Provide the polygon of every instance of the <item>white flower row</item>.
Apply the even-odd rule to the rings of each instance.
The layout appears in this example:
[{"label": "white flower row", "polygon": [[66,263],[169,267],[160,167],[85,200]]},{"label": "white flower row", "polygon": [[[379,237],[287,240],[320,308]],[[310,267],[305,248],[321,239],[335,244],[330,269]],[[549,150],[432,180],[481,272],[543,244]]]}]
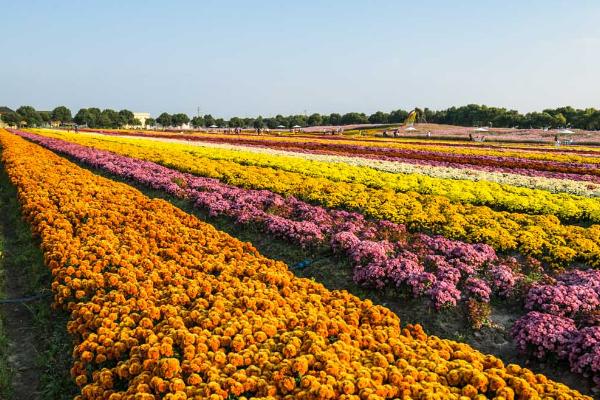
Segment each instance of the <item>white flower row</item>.
[{"label": "white flower row", "polygon": [[479,181],[487,181],[521,187],[544,190],[554,193],[566,193],[588,197],[600,197],[600,185],[592,182],[534,176],[527,176],[513,173],[493,172],[471,169],[424,165],[393,161],[371,159],[358,156],[350,156],[315,154],[240,145],[174,139],[126,136],[132,139],[147,139],[188,144],[211,148],[216,148],[263,154],[302,158],[303,159],[324,162],[343,163],[354,166],[371,168],[387,172],[405,174],[423,174],[434,178]]}]

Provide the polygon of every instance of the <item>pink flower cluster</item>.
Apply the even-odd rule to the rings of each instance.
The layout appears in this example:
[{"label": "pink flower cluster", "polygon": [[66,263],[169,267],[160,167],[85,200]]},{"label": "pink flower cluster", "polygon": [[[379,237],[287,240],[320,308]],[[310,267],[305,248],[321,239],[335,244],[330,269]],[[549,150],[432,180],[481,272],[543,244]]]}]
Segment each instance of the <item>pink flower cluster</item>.
[{"label": "pink flower cluster", "polygon": [[537,310],[559,316],[573,317],[580,313],[592,311],[600,305],[600,299],[597,293],[591,287],[580,285],[571,285],[559,284],[553,285],[547,284],[545,285],[534,285],[528,292],[525,299],[525,308],[528,310]]},{"label": "pink flower cluster", "polygon": [[541,359],[552,354],[569,362],[573,372],[581,373],[592,377],[595,383],[600,386],[600,320],[598,316],[600,309],[600,271],[592,270],[579,270],[563,273],[556,278],[556,284],[534,285],[527,294],[525,300],[525,307],[531,311],[516,322],[511,331],[520,351],[528,352]]},{"label": "pink flower cluster", "polygon": [[519,281],[519,276],[514,271],[515,267],[510,267],[518,264],[516,259],[512,258],[508,258],[505,263],[494,265],[487,269],[487,273],[492,288],[500,295],[506,297],[510,296],[513,292]]},{"label": "pink flower cluster", "polygon": [[531,311],[516,321],[511,330],[514,340],[518,348],[523,352],[530,352],[536,357],[543,358],[550,354],[562,354],[564,353],[573,334],[577,329],[575,323],[572,319],[535,311]]},{"label": "pink flower cluster", "polygon": [[569,343],[569,351],[568,358],[572,371],[592,376],[595,384],[600,386],[600,326],[582,328],[577,334],[573,335]]},{"label": "pink flower cluster", "polygon": [[473,277],[468,277],[465,283],[465,290],[473,297],[480,301],[485,302],[489,302],[492,290],[488,284],[483,280],[479,278]]}]

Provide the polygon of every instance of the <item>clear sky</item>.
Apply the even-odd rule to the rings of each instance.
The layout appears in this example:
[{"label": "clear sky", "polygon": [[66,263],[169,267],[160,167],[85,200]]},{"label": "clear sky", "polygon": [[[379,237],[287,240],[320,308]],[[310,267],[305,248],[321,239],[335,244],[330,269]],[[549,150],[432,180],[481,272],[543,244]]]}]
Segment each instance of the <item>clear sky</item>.
[{"label": "clear sky", "polygon": [[436,109],[473,102],[529,111],[562,105],[600,108],[600,1],[517,1],[447,1],[351,0],[161,1],[145,0],[62,1],[0,0],[0,104],[12,107],[26,104],[44,110],[65,104],[74,111],[87,106],[152,112],[184,112],[195,116],[197,106],[201,112],[223,117],[322,112],[367,112],[427,106]]}]

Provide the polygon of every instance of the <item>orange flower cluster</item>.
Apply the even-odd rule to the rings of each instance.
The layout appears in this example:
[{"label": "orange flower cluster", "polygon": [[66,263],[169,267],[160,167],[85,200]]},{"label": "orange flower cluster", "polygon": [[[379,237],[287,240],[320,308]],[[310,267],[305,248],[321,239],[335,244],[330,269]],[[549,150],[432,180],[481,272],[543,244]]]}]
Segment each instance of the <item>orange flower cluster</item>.
[{"label": "orange flower cluster", "polygon": [[17,186],[24,216],[42,241],[45,262],[52,271],[55,302],[72,313],[67,329],[77,338],[72,373],[82,392],[77,399],[238,399],[251,398],[276,399],[505,399],[580,399],[588,397],[516,365],[505,366],[498,358],[477,352],[468,345],[426,335],[418,325],[401,329],[398,317],[389,310],[340,291],[331,291],[312,281],[294,277],[283,263],[262,257],[251,245],[238,241],[161,200],[151,200],[133,188],[93,174],[40,147],[0,130],[3,163],[12,182]]}]

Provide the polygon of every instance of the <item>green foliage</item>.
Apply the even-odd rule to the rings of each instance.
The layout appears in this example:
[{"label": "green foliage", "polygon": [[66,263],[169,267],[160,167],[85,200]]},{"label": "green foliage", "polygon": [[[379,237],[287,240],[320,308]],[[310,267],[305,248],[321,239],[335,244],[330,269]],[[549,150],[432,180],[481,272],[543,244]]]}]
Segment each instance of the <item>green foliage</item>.
[{"label": "green foliage", "polygon": [[57,106],[51,113],[51,120],[54,121],[58,121],[62,123],[68,122],[72,122],[73,118],[72,117],[71,110],[64,106]]},{"label": "green foliage", "polygon": [[215,119],[209,114],[207,114],[203,116],[204,122],[204,126],[209,127],[212,125],[215,125]]},{"label": "green foliage", "polygon": [[264,126],[264,122],[262,116],[260,116],[256,119],[255,120],[253,124],[253,127],[257,129],[262,129]]},{"label": "green foliage", "polygon": [[[77,113],[73,119],[73,121],[79,125],[86,125],[91,128],[120,128],[126,125],[135,125],[135,119],[133,113],[128,110],[122,110],[118,112],[114,110],[110,109],[101,110],[97,108],[82,108]],[[70,111],[68,109],[62,111],[62,119],[56,118],[62,122],[69,122]],[[53,112],[57,110],[62,107],[57,107]]]},{"label": "green foliage", "polygon": [[172,125],[172,116],[169,114],[165,112],[159,115],[159,117],[155,121],[163,127],[168,127]]},{"label": "green foliage", "polygon": [[342,118],[340,114],[336,113],[331,113],[329,116],[329,124],[332,125],[340,125],[342,122]]},{"label": "green foliage", "polygon": [[344,125],[349,124],[365,124],[369,123],[368,117],[363,113],[351,112],[352,113],[347,113],[343,115],[341,119],[341,123]]},{"label": "green foliage", "polygon": [[204,121],[203,117],[199,116],[198,116],[191,118],[191,123],[192,127],[197,128],[203,127],[204,125]]},{"label": "green foliage", "polygon": [[38,112],[44,124],[45,123],[49,123],[51,120],[51,113],[47,111],[40,111]]},{"label": "green foliage", "polygon": [[373,124],[387,124],[389,121],[390,115],[381,111],[379,111],[369,116],[368,121]]},{"label": "green foliage", "polygon": [[243,126],[243,120],[240,118],[236,117],[232,117],[229,121],[228,126],[231,128],[238,128]]},{"label": "green foliage", "polygon": [[119,126],[120,127],[126,125],[135,125],[135,119],[134,114],[130,111],[125,109],[118,112],[117,122]]},{"label": "green foliage", "polygon": [[17,113],[13,111],[12,111],[2,114],[2,121],[7,124],[13,126],[19,126],[22,121],[22,117]]},{"label": "green foliage", "polygon": [[[600,110],[592,108],[582,109],[575,109],[569,106],[522,114],[515,110],[474,104],[435,111],[428,108],[415,108],[415,122],[425,122],[464,126],[483,126],[533,128],[551,128],[568,127],[592,130],[600,130]],[[378,111],[368,116],[364,113],[352,112],[342,115],[336,112],[325,116],[315,112],[309,116],[300,114],[284,116],[280,114],[270,118],[256,117],[232,117],[228,122],[221,118],[216,119],[210,114],[195,117],[191,119],[184,113],[169,114],[163,112],[156,120],[150,119],[145,123],[150,127],[157,123],[164,127],[169,126],[180,126],[190,122],[194,128],[207,127],[213,125],[234,127],[255,127],[259,125],[273,129],[282,126],[288,129],[296,125],[305,126],[341,125],[348,124],[401,124],[407,119],[409,111],[398,109],[390,112]],[[30,106],[22,106],[15,112],[7,112],[2,115],[2,120],[9,125],[39,126],[50,121],[70,122],[72,120],[81,125],[86,125],[92,128],[118,128],[128,125],[135,125],[133,113],[128,110],[115,111],[108,109],[102,111],[97,108],[81,108],[73,119],[70,110],[64,106],[56,107],[51,113],[39,112]],[[261,122],[256,122],[260,118]]]},{"label": "green foliage", "polygon": [[309,116],[308,121],[307,121],[309,126],[317,126],[322,125],[323,119],[321,115],[317,113],[314,113]]},{"label": "green foliage", "polygon": [[171,118],[172,125],[177,127],[181,126],[190,122],[190,120],[188,116],[184,113],[176,113],[178,114],[173,114]]},{"label": "green foliage", "polygon": [[26,124],[29,127],[33,127],[42,126],[43,122],[42,116],[33,107],[29,106],[22,106],[16,110],[17,114],[21,117],[21,122]]}]

